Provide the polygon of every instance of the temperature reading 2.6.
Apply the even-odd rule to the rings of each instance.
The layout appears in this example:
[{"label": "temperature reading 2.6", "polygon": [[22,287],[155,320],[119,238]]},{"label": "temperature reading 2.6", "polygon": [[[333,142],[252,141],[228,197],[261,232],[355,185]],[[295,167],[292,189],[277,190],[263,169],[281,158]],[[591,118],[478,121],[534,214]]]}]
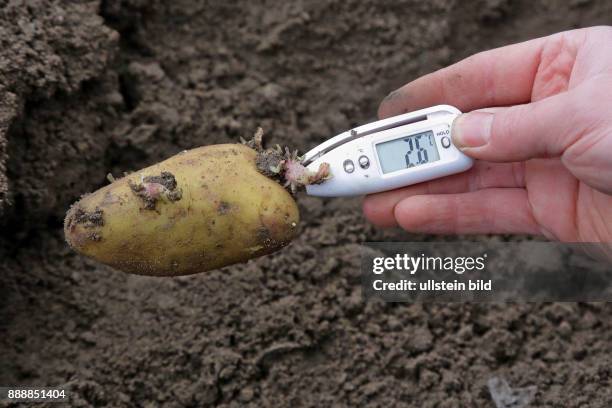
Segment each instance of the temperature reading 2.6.
[{"label": "temperature reading 2.6", "polygon": [[404,139],[404,141],[408,143],[409,149],[405,155],[406,167],[410,168],[421,164],[425,164],[429,162],[429,153],[433,147],[435,151],[435,141],[432,132],[427,132],[429,133],[420,134]]},{"label": "temperature reading 2.6", "polygon": [[436,161],[440,159],[434,134],[432,130],[399,138],[377,144],[376,147],[383,173],[388,173],[425,164]]}]

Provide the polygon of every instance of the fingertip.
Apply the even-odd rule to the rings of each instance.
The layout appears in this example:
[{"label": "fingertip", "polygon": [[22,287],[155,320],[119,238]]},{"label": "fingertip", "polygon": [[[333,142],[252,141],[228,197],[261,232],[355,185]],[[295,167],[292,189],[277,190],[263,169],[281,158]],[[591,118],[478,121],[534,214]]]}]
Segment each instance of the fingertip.
[{"label": "fingertip", "polygon": [[394,99],[397,99],[400,89],[390,92],[380,103],[377,111],[377,115],[379,119],[384,119],[388,117],[393,116],[392,112],[392,108]]},{"label": "fingertip", "polygon": [[423,211],[423,206],[418,205],[418,196],[406,198],[398,203],[397,204],[394,209],[394,218],[399,226],[403,229],[410,232],[419,232],[423,223],[427,223],[427,216],[426,211]]},{"label": "fingertip", "polygon": [[486,145],[490,138],[494,114],[490,112],[482,110],[483,111],[475,111],[459,115],[453,122],[452,137],[454,145],[465,152],[468,152],[472,149],[482,147]]},{"label": "fingertip", "polygon": [[383,107],[384,103],[384,98],[379,105],[377,112],[377,117],[380,121],[380,119],[384,119],[386,118],[385,113],[385,111]]},{"label": "fingertip", "polygon": [[364,198],[362,205],[364,215],[368,221],[378,227],[385,228],[397,226],[397,223],[394,217],[393,211],[394,203],[390,203],[385,197],[377,194],[369,195]]}]

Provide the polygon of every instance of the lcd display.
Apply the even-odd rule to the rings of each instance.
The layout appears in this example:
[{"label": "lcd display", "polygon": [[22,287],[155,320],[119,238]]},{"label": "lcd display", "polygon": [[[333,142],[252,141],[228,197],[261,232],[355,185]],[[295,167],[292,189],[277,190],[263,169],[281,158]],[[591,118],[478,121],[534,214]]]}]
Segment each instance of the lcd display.
[{"label": "lcd display", "polygon": [[439,153],[435,141],[433,130],[377,144],[376,148],[379,160],[382,170],[385,174],[408,168],[414,167],[439,160]]}]

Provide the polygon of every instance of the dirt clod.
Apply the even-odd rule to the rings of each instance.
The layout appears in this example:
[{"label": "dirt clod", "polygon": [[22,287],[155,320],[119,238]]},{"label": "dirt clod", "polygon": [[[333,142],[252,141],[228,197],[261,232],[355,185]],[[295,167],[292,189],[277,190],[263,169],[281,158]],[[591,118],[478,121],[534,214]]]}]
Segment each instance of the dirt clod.
[{"label": "dirt clod", "polygon": [[89,241],[90,240],[96,242],[98,242],[102,240],[102,235],[98,232],[93,231],[88,234]]},{"label": "dirt clod", "polygon": [[98,228],[104,226],[104,211],[97,206],[94,211],[88,212],[77,204],[75,204],[67,214],[64,223],[67,230],[73,231],[79,224],[88,231],[79,238],[80,239],[84,238],[90,241],[97,242],[102,241],[102,236]]},{"label": "dirt clod", "polygon": [[256,165],[259,171],[263,174],[268,177],[273,178],[280,182],[284,182],[285,181],[282,177],[280,170],[282,166],[285,159],[283,152],[279,149],[271,149],[259,151],[256,160]]},{"label": "dirt clod", "polygon": [[157,176],[147,176],[141,179],[143,180],[137,183],[131,180],[127,180],[132,191],[143,200],[145,209],[150,210],[155,210],[157,202],[161,199],[166,198],[168,201],[173,202],[180,200],[182,197],[182,190],[178,186],[175,178],[173,174],[169,172],[162,172]]},{"label": "dirt clod", "polygon": [[532,386],[521,388],[512,388],[505,379],[497,377],[493,377],[487,381],[487,386],[496,408],[528,408],[534,398],[538,387]]},{"label": "dirt clod", "polygon": [[148,176],[143,178],[143,183],[155,183],[161,185],[169,191],[174,191],[177,187],[177,183],[175,178],[173,174],[169,172],[161,172],[159,176]]},{"label": "dirt clod", "polygon": [[73,227],[77,224],[82,224],[86,228],[91,228],[100,227],[104,225],[104,221],[103,210],[98,207],[97,206],[93,212],[88,212],[80,207],[76,207],[76,208],[69,212],[68,217],[67,224],[69,228]]}]

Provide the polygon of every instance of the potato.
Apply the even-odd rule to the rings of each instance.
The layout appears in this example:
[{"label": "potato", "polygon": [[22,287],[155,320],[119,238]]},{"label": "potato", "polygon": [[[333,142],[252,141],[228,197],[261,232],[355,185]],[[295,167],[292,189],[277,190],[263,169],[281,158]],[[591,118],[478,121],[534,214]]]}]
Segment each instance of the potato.
[{"label": "potato", "polygon": [[296,234],[299,220],[298,208],[292,196],[277,182],[259,172],[255,164],[257,152],[249,146],[238,144],[224,144],[197,148],[181,153],[162,162],[126,176],[95,192],[85,196],[71,207],[65,220],[65,234],[67,242],[78,252],[123,271],[142,275],[171,276],[190,274],[218,268],[272,252],[288,244]]}]

